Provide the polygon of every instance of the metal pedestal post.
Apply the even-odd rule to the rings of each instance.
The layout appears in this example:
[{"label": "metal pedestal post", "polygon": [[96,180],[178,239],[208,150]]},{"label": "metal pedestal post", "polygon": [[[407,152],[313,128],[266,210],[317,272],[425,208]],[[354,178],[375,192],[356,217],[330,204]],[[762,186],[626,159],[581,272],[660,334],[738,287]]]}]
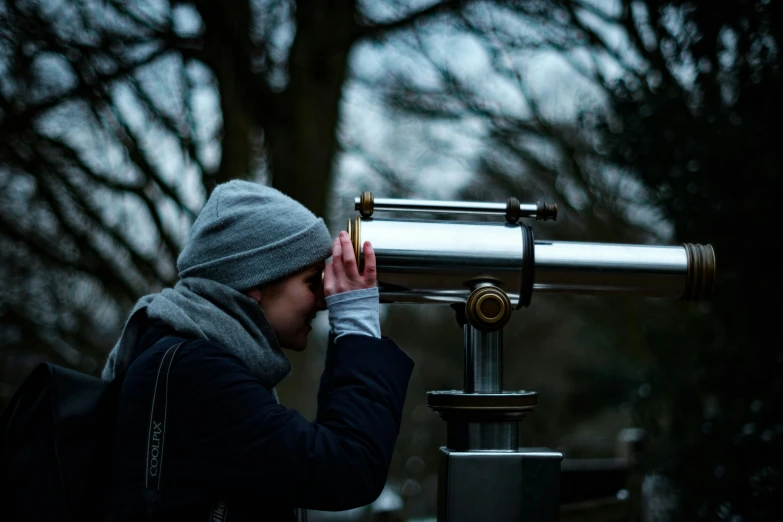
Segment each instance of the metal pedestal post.
[{"label": "metal pedestal post", "polygon": [[428,405],[447,422],[447,446],[441,448],[438,493],[438,522],[473,522],[486,520],[496,522],[553,522],[558,519],[560,492],[560,466],[562,454],[544,449],[519,448],[519,421],[537,406],[537,393],[524,391],[506,392],[502,391],[502,338],[503,292],[495,287],[484,286],[475,290],[474,294],[481,290],[483,301],[468,299],[466,313],[469,323],[464,326],[465,363],[464,390],[428,392]]},{"label": "metal pedestal post", "polygon": [[446,448],[440,448],[440,461],[437,518],[439,522],[478,522],[489,521],[496,522],[517,521],[554,522],[558,520],[560,492],[560,465],[562,458],[561,453],[526,451],[522,448],[508,452],[478,451],[453,451]]}]

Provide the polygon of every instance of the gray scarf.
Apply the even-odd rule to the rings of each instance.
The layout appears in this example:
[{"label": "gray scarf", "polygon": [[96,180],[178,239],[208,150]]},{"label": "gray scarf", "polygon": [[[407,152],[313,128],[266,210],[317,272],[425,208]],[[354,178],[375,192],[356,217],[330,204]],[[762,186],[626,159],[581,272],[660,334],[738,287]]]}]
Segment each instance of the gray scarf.
[{"label": "gray scarf", "polygon": [[291,372],[291,364],[282,351],[274,332],[256,301],[236,290],[211,280],[193,277],[187,277],[179,281],[173,289],[166,289],[159,293],[142,297],[132,310],[119,339],[110,353],[102,374],[102,379],[111,381],[117,375],[127,370],[135,347],[143,332],[138,329],[145,313],[150,319],[162,321],[184,336],[215,341],[243,361],[264,386],[271,390]]}]

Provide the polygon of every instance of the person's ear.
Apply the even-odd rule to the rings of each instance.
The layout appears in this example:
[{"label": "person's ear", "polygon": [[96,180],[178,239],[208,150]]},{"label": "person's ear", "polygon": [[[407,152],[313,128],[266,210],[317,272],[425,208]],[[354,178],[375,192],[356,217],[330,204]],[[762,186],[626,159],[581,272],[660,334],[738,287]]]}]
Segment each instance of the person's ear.
[{"label": "person's ear", "polygon": [[245,292],[246,296],[247,295],[256,301],[259,305],[261,304],[262,294],[261,290],[258,288],[254,288]]}]

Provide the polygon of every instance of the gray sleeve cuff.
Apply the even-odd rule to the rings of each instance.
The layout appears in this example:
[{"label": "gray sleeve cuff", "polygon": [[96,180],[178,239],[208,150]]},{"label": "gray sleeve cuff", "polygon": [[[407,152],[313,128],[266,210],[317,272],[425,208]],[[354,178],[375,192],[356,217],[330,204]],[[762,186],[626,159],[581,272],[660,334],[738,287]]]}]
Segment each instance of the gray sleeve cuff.
[{"label": "gray sleeve cuff", "polygon": [[351,291],[326,297],[326,303],[328,308],[330,327],[335,336],[335,340],[339,340],[342,336],[351,334],[371,336],[377,338],[381,338],[379,312],[379,296],[378,287]]}]

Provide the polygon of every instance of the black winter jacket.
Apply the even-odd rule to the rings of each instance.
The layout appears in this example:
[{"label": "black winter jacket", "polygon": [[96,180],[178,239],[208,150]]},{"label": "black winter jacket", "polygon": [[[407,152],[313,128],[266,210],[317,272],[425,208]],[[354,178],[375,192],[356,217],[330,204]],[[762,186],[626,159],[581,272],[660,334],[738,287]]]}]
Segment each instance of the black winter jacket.
[{"label": "black winter jacket", "polygon": [[[329,343],[325,369],[320,382],[317,419],[310,423],[296,411],[282,406],[237,357],[215,342],[201,339],[187,341],[177,352],[169,377],[164,463],[161,475],[161,498],[154,520],[206,520],[216,501],[225,501],[226,512],[221,515],[229,522],[293,520],[295,507],[325,510],[342,510],[369,504],[379,495],[385,483],[399,428],[404,400],[413,365],[411,359],[390,340],[351,335]],[[112,458],[112,475],[106,500],[107,521],[143,520],[145,516],[144,482],[148,431],[153,390],[164,351],[178,341],[163,336],[177,334],[161,324],[149,326],[136,348],[135,358],[125,377],[121,393]]]}]

